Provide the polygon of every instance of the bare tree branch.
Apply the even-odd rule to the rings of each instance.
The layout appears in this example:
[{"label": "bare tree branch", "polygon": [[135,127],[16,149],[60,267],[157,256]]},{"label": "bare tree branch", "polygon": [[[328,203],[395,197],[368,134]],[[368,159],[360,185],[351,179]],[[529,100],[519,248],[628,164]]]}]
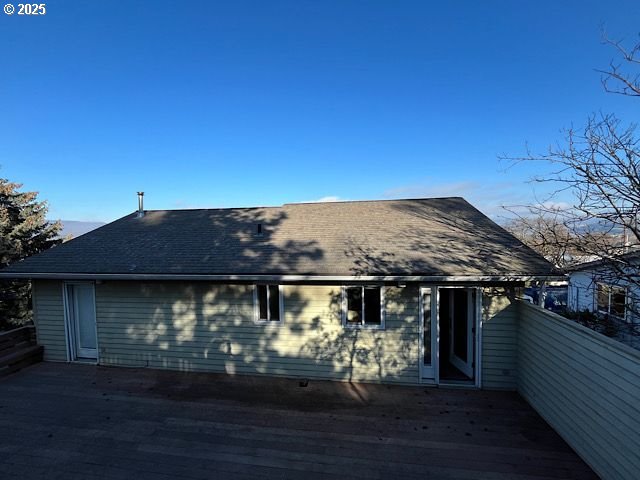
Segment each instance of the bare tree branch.
[{"label": "bare tree branch", "polygon": [[[606,92],[629,96],[640,96],[640,74],[632,75],[624,71],[621,64],[611,61],[607,70],[595,70],[602,74],[601,82]],[[629,49],[625,48],[621,41],[616,41],[609,38],[605,32],[602,32],[602,43],[612,46],[619,54],[626,63],[632,66],[640,65],[640,41]],[[614,83],[614,88],[609,85]]]},{"label": "bare tree branch", "polygon": [[[630,291],[640,291],[640,231],[639,227],[640,207],[640,138],[633,123],[625,124],[615,115],[599,113],[590,116],[581,129],[571,127],[564,132],[564,141],[551,147],[544,154],[533,154],[527,149],[526,155],[519,157],[501,156],[513,166],[527,161],[551,167],[550,172],[533,177],[534,182],[552,186],[552,191],[545,200],[511,212],[516,216],[506,227],[516,236],[561,268],[565,268],[577,261],[598,260],[599,278],[614,285],[623,285]],[[621,59],[619,63],[612,61],[607,69],[598,71],[603,75],[602,82],[606,91],[635,98],[640,96],[640,42],[627,49],[621,41],[615,41],[603,35],[604,43],[612,46]],[[628,308],[640,316],[640,300],[629,302]],[[568,198],[570,205],[560,209],[560,201]]]}]

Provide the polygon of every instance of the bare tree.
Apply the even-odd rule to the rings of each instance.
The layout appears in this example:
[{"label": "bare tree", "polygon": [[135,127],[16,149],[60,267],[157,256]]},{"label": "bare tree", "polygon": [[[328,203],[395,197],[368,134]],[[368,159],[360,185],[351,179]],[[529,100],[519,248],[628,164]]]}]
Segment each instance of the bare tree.
[{"label": "bare tree", "polygon": [[543,256],[557,267],[563,270],[575,256],[576,252],[572,249],[571,232],[565,226],[559,217],[560,211],[549,212],[535,211],[531,208],[524,214],[514,211],[515,217],[507,220],[502,226],[517,238]]},{"label": "bare tree", "polygon": [[[640,213],[640,141],[634,123],[625,123],[615,115],[601,113],[590,116],[582,129],[571,128],[566,130],[564,141],[553,146],[545,154],[537,155],[529,151],[522,157],[501,156],[513,164],[524,162],[540,162],[550,167],[548,173],[534,178],[535,182],[550,184],[553,193],[535,205],[527,207],[525,215],[519,215],[528,230],[529,244],[542,253],[550,252],[551,260],[559,266],[567,266],[563,261],[567,252],[576,257],[598,261],[599,279],[624,286],[630,291],[640,289],[640,261],[635,252],[640,252],[640,230],[638,226],[638,217]],[[615,49],[617,56],[607,69],[601,70],[603,87],[606,91],[634,98],[640,96],[640,42],[627,49],[622,43],[603,37],[604,41]],[[570,204],[559,209],[559,201],[567,198],[571,199]],[[629,308],[636,308],[638,302],[629,302]]]},{"label": "bare tree", "polygon": [[640,42],[627,49],[621,41],[612,40],[604,31],[602,37],[604,43],[613,47],[617,52],[620,58],[611,60],[608,68],[603,70],[598,70],[602,75],[601,81],[606,92],[630,96],[640,96],[640,75],[626,70],[625,67],[636,68],[640,68]]}]

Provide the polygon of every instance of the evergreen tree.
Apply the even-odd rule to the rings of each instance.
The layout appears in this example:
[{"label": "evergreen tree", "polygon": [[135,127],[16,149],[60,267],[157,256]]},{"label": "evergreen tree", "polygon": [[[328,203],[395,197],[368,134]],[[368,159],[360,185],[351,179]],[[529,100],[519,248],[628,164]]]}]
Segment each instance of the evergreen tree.
[{"label": "evergreen tree", "polygon": [[[18,190],[23,186],[0,177],[0,269],[14,262],[45,250],[59,243],[58,233],[61,227],[59,222],[51,223],[46,218],[48,207],[46,201],[37,201],[37,192],[22,192]],[[12,280],[0,280],[0,330],[17,327],[31,321],[31,286],[28,281]]]}]

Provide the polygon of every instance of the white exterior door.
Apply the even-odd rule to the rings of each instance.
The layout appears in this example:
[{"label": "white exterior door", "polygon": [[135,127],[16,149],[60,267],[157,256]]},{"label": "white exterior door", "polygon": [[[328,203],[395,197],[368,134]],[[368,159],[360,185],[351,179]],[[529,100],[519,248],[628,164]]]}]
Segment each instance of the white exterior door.
[{"label": "white exterior door", "polygon": [[451,289],[452,293],[449,297],[450,305],[451,324],[450,345],[450,363],[471,379],[473,378],[474,352],[473,346],[474,342],[474,327],[476,315],[475,309],[476,299],[476,289]]},{"label": "white exterior door", "polygon": [[437,289],[430,287],[422,287],[420,290],[420,371],[421,379],[426,380],[432,380],[437,383],[438,379],[439,342],[438,309],[438,300]]},{"label": "white exterior door", "polygon": [[72,283],[65,286],[66,294],[66,305],[68,337],[69,341],[72,360],[83,359],[97,360],[97,355],[96,321],[95,308],[95,296],[93,284],[87,283]]},{"label": "white exterior door", "polygon": [[[480,386],[479,369],[481,340],[480,335],[482,324],[479,314],[481,310],[481,290],[476,287],[425,286],[420,288],[419,301],[420,316],[419,321],[419,355],[420,379],[426,383],[434,383],[439,384],[443,381],[459,381],[459,378],[450,378],[451,373],[446,366],[451,365],[473,381],[476,386]],[[444,365],[445,373],[440,372]]]}]

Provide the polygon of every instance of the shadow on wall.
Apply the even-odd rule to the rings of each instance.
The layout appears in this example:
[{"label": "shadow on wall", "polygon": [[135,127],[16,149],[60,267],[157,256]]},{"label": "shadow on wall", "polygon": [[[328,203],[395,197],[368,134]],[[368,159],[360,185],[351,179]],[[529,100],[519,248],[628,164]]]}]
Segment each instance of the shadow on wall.
[{"label": "shadow on wall", "polygon": [[354,374],[358,374],[359,370],[365,370],[367,378],[378,380],[397,377],[402,378],[403,374],[415,368],[418,354],[417,349],[418,317],[417,306],[417,288],[409,288],[411,293],[407,294],[402,288],[385,288],[386,330],[382,331],[344,328],[340,325],[342,296],[339,290],[329,294],[330,320],[319,316],[314,317],[310,329],[313,335],[306,335],[306,340],[299,350],[299,357],[312,359],[316,362],[331,362],[347,375],[349,381],[354,380]]},{"label": "shadow on wall", "polygon": [[491,287],[484,287],[483,292],[482,312],[484,320],[495,316],[496,312],[504,310],[507,306],[516,305],[518,300],[521,299],[523,287],[515,287],[511,286],[507,287],[501,286],[495,286]]},{"label": "shadow on wall", "polygon": [[257,324],[254,320],[253,286],[173,282],[158,283],[108,282],[98,286],[98,325],[102,363],[194,371],[216,371],[231,374],[265,374],[307,378],[327,378],[354,381],[383,381],[410,383],[417,379],[418,337],[418,287],[386,288],[386,330],[345,329],[341,323],[341,292],[339,287],[325,286],[285,286],[283,323]]}]

